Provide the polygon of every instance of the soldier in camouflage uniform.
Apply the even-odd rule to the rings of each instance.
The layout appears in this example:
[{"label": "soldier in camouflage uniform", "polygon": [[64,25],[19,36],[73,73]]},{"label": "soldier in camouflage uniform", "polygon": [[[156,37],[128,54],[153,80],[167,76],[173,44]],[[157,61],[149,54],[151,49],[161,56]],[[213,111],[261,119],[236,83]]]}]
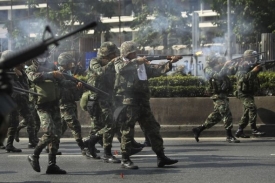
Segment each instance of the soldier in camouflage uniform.
[{"label": "soldier in camouflage uniform", "polygon": [[160,134],[160,125],[155,119],[151,110],[149,101],[150,95],[148,79],[152,77],[156,77],[166,73],[172,69],[172,62],[179,60],[175,58],[158,68],[154,68],[149,65],[145,57],[139,58],[138,59],[136,54],[137,48],[137,44],[131,41],[127,41],[121,44],[121,56],[114,59],[116,75],[115,80],[115,93],[117,97],[122,97],[124,108],[121,112],[120,116],[124,119],[121,128],[122,135],[121,140],[121,146],[122,160],[121,167],[129,169],[138,169],[130,159],[131,149],[132,145],[131,140],[134,135],[134,131],[135,123],[138,122],[145,133],[149,138],[152,146],[152,150],[157,154],[157,166],[160,167],[177,163],[179,161],[167,158],[164,153],[163,140]]},{"label": "soldier in camouflage uniform", "polygon": [[[19,122],[19,115],[21,115],[30,125],[29,129],[28,130],[29,138],[29,142],[28,147],[31,148],[35,147],[37,143],[33,140],[34,138],[34,122],[32,114],[30,109],[28,106],[28,94],[18,92],[14,91],[12,94],[12,98],[13,98],[17,105],[17,108],[9,114],[9,126],[7,135],[7,139],[6,152],[22,152],[22,150],[14,147],[13,144],[15,137],[16,130],[18,126]],[[27,76],[23,69],[25,65],[21,64],[17,66],[12,70],[16,73],[12,76],[12,82],[13,86],[27,90],[29,89],[28,87],[28,83]],[[4,58],[13,53],[11,50],[7,50],[2,53],[2,58]]]},{"label": "soldier in camouflage uniform", "polygon": [[33,154],[28,156],[28,160],[32,167],[37,173],[41,171],[39,163],[39,156],[44,148],[49,145],[48,166],[45,174],[66,174],[66,171],[59,168],[56,164],[56,155],[58,151],[59,147],[60,139],[62,132],[62,127],[60,111],[59,105],[60,95],[60,87],[72,87],[76,85],[70,81],[64,79],[64,77],[58,69],[54,63],[48,61],[47,58],[50,55],[46,53],[46,55],[42,55],[27,68],[26,72],[30,81],[32,82],[32,85],[36,92],[44,96],[39,96],[35,99],[36,107],[41,123],[41,129],[44,133],[35,149]]},{"label": "soldier in camouflage uniform", "polygon": [[257,108],[254,101],[254,97],[255,91],[256,93],[259,88],[259,81],[257,76],[261,69],[260,65],[253,68],[251,68],[251,63],[252,65],[255,61],[255,56],[252,55],[258,54],[255,51],[251,50],[246,50],[244,53],[242,62],[239,66],[238,71],[236,74],[237,80],[237,88],[236,95],[238,99],[240,99],[243,104],[244,109],[243,110],[243,115],[239,123],[239,127],[236,133],[236,137],[247,138],[251,137],[249,136],[244,134],[243,130],[248,124],[249,123],[251,127],[252,133],[252,135],[258,136],[262,136],[266,133],[259,131],[257,127],[256,126],[257,112]]},{"label": "soldier in camouflage uniform", "polygon": [[[61,93],[60,106],[62,125],[62,135],[64,134],[67,129],[67,127],[69,127],[77,143],[80,148],[83,155],[86,155],[86,149],[83,142],[81,132],[81,125],[78,119],[77,112],[77,105],[75,101],[79,100],[80,96],[82,92],[81,85],[82,87],[82,83],[79,82],[76,88],[74,85],[70,88],[62,88]],[[58,59],[58,63],[60,67],[60,71],[69,75],[73,75],[71,71],[72,63],[75,62],[75,61],[72,54],[68,52],[64,52],[59,55]]]},{"label": "soldier in camouflage uniform", "polygon": [[230,70],[231,61],[224,62],[225,58],[212,55],[207,57],[207,64],[204,70],[206,78],[209,82],[209,87],[208,92],[213,96],[209,97],[213,100],[214,107],[214,111],[209,115],[204,123],[200,126],[192,129],[196,140],[198,143],[200,134],[203,130],[208,129],[223,120],[226,131],[227,136],[226,141],[230,143],[239,143],[240,141],[235,138],[232,134],[231,130],[233,127],[232,119],[232,115],[229,106],[229,101],[228,96],[231,91],[232,93],[232,85],[228,76],[227,75],[232,72]]},{"label": "soldier in camouflage uniform", "polygon": [[16,106],[15,104],[10,97],[10,96],[12,93],[12,84],[10,78],[6,72],[2,69],[0,69],[0,99],[1,103],[0,112],[0,147],[1,149],[5,149],[3,142],[6,136],[8,129],[8,113],[13,110]]},{"label": "soldier in camouflage uniform", "polygon": [[113,116],[112,100],[113,94],[113,82],[115,74],[114,69],[114,65],[111,60],[117,56],[119,52],[118,48],[114,43],[110,42],[104,42],[99,49],[97,57],[90,61],[90,65],[88,71],[88,83],[93,86],[107,92],[109,96],[99,93],[91,93],[89,96],[89,100],[87,108],[91,118],[92,131],[91,132],[90,139],[86,142],[89,146],[90,151],[93,157],[97,158],[94,146],[97,142],[103,138],[103,142],[104,154],[103,158],[104,162],[113,163],[120,163],[120,160],[113,156],[111,151],[113,138],[117,130],[112,118]]}]

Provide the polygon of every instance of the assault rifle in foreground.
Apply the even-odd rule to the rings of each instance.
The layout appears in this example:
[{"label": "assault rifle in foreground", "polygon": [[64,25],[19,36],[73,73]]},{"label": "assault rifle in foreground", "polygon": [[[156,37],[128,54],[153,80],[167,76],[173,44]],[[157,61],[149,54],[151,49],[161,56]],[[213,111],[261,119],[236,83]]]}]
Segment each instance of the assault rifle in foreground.
[{"label": "assault rifle in foreground", "polygon": [[42,96],[44,95],[38,94],[38,93],[27,90],[17,87],[13,86],[13,90],[16,92],[26,94],[30,94],[38,96]]},{"label": "assault rifle in foreground", "polygon": [[270,69],[274,67],[275,67],[275,60],[263,60],[265,61],[261,60],[263,61],[257,61],[257,62],[250,65],[251,70],[252,69],[256,66],[262,66],[260,67],[265,68],[265,70]]},{"label": "assault rifle in foreground", "polygon": [[69,80],[73,81],[77,83],[78,82],[82,83],[83,86],[87,89],[95,92],[104,94],[108,96],[109,96],[109,94],[101,90],[86,83],[72,76],[65,73],[62,73],[65,78]]},{"label": "assault rifle in foreground", "polygon": [[[46,51],[47,51],[49,46],[53,44],[58,47],[60,41],[77,33],[88,29],[94,28],[97,24],[96,22],[92,22],[88,24],[83,26],[78,29],[67,34],[66,35],[55,38],[49,26],[46,26],[45,30],[44,30],[42,42],[33,45],[26,49],[24,49],[13,54],[9,56],[5,59],[0,59],[0,69],[7,70],[36,57],[42,54]],[[2,116],[5,116],[13,110],[16,106],[8,94],[0,92],[0,112]],[[51,35],[50,37],[46,39],[45,36],[47,32]]]}]

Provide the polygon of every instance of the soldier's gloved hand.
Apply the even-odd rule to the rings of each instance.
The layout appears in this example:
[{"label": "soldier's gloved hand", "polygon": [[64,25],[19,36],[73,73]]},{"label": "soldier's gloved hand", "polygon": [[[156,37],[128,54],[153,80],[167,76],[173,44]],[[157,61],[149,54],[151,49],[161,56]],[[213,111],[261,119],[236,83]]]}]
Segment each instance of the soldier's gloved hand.
[{"label": "soldier's gloved hand", "polygon": [[176,56],[171,56],[171,58],[170,62],[172,63],[176,62],[181,59],[180,57]]},{"label": "soldier's gloved hand", "polygon": [[227,66],[231,64],[232,63],[229,59],[229,61],[226,61],[224,65],[225,66]]},{"label": "soldier's gloved hand", "polygon": [[82,89],[83,88],[83,84],[80,82],[78,82],[76,86],[78,89]]},{"label": "soldier's gloved hand", "polygon": [[61,79],[65,79],[65,77],[63,75],[60,71],[53,71],[52,73],[54,78]]},{"label": "soldier's gloved hand", "polygon": [[10,78],[3,69],[0,69],[0,92],[4,92],[8,94],[11,94],[13,90],[12,88],[13,88],[11,83]]},{"label": "soldier's gloved hand", "polygon": [[137,60],[138,65],[140,65],[148,62],[149,61],[145,58],[147,57],[138,57]]}]

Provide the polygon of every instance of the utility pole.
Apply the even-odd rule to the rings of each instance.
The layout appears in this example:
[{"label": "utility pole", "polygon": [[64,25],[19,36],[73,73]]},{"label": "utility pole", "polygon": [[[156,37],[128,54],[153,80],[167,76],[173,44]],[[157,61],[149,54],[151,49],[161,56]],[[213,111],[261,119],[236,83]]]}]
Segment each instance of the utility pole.
[{"label": "utility pole", "polygon": [[227,37],[228,41],[227,42],[227,51],[228,59],[230,60],[232,55],[231,54],[231,15],[230,17],[231,11],[230,4],[230,0],[227,0],[227,29],[228,29],[227,33],[228,33]]}]

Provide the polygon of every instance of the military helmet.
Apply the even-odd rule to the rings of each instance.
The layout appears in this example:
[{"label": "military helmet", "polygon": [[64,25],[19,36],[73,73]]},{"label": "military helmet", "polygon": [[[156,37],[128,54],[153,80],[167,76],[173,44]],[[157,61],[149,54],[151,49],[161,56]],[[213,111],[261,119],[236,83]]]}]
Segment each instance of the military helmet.
[{"label": "military helmet", "polygon": [[116,45],[112,42],[104,42],[101,46],[98,51],[97,56],[101,58],[105,57],[113,53],[119,53],[119,50]]},{"label": "military helmet", "polygon": [[208,55],[206,58],[206,63],[209,65],[215,65],[218,61],[218,57],[214,54],[210,54],[212,55]]},{"label": "military helmet", "polygon": [[246,50],[243,55],[245,57],[249,57],[253,56],[257,54],[257,52],[253,50]]},{"label": "military helmet", "polygon": [[121,56],[126,57],[131,53],[135,52],[139,49],[137,49],[137,44],[135,42],[131,41],[125,41],[127,42],[123,42],[121,45]]},{"label": "military helmet", "polygon": [[14,52],[15,51],[10,50],[6,50],[4,51],[3,51],[1,55],[1,59],[6,59],[11,56]]},{"label": "military helmet", "polygon": [[68,52],[64,52],[60,54],[58,58],[58,63],[59,65],[64,66],[70,63],[75,62],[75,60],[72,54]]}]

